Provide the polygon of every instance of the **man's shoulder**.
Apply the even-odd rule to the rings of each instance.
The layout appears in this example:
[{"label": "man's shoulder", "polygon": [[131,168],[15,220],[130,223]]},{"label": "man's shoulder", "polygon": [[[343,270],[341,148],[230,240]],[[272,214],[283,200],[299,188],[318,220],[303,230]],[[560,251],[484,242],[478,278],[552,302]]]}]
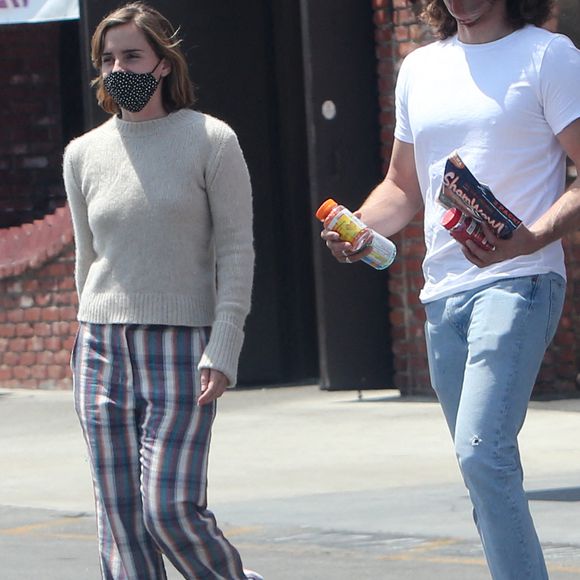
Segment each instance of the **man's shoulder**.
[{"label": "man's shoulder", "polygon": [[533,25],[525,25],[522,29],[518,30],[514,36],[516,41],[523,47],[527,49],[531,48],[536,51],[544,51],[547,47],[552,46],[556,47],[563,46],[569,47],[573,45],[572,41],[566,36],[560,33],[550,31],[544,28]]},{"label": "man's shoulder", "polygon": [[407,67],[411,64],[419,64],[430,61],[434,58],[439,58],[441,54],[453,46],[453,39],[456,37],[451,37],[441,40],[435,40],[423,45],[418,46],[407,54],[403,61],[407,63]]}]

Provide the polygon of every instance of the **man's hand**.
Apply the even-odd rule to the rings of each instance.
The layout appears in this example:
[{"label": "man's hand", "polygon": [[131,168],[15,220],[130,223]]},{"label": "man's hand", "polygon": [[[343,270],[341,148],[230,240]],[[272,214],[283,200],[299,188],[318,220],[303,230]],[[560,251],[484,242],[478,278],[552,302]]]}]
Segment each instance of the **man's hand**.
[{"label": "man's hand", "polygon": [[[331,230],[323,229],[321,233],[321,237],[325,242],[327,246],[336,260],[342,263],[353,263],[360,260],[371,252],[371,247],[364,247],[357,251],[353,251],[353,247],[351,243],[342,241],[338,233]],[[355,212],[355,216],[359,218],[361,217],[361,212]]]},{"label": "man's hand", "polygon": [[229,382],[226,376],[222,372],[215,369],[203,368],[200,371],[201,393],[198,399],[197,404],[201,406],[209,403],[220,397],[225,391]]},{"label": "man's hand", "polygon": [[486,239],[494,246],[494,250],[487,250],[483,249],[470,240],[467,240],[465,244],[462,244],[462,251],[466,258],[475,265],[481,268],[509,259],[522,255],[530,254],[540,249],[541,245],[538,241],[534,233],[531,231],[522,223],[517,227],[510,238],[506,239],[502,239],[496,236],[492,230],[484,223],[481,224],[484,231]]}]

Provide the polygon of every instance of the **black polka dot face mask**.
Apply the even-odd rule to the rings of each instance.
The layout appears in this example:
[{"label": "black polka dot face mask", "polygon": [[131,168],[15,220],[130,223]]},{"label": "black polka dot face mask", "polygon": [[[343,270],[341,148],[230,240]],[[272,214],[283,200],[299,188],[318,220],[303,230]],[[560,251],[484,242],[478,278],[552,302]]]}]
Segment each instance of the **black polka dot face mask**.
[{"label": "black polka dot face mask", "polygon": [[155,71],[161,62],[161,59],[152,71],[147,73],[136,73],[128,71],[114,71],[106,75],[103,80],[104,86],[107,92],[120,108],[135,113],[141,111],[148,103],[155,91],[160,81],[156,79],[152,73]]}]

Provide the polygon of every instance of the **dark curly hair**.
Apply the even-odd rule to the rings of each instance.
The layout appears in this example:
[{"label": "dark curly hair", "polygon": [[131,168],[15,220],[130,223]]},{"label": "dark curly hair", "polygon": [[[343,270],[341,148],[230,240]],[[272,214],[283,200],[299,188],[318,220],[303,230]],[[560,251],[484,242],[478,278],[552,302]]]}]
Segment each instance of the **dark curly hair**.
[{"label": "dark curly hair", "polygon": [[[519,29],[528,24],[539,26],[543,24],[550,18],[555,0],[506,0],[507,14],[510,21],[514,28]],[[457,31],[457,23],[446,8],[443,0],[423,0],[423,9],[421,15],[422,20],[431,26],[439,38],[444,39],[454,35]]]}]

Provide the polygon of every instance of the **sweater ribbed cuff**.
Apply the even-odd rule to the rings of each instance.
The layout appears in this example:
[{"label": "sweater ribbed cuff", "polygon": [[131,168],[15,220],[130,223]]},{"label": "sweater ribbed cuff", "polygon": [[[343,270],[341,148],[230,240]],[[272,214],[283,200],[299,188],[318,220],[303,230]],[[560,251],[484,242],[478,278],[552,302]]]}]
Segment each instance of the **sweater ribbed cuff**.
[{"label": "sweater ribbed cuff", "polygon": [[210,339],[201,358],[198,368],[212,368],[220,371],[225,374],[229,381],[228,388],[232,388],[236,385],[237,379],[237,370],[239,357],[243,343],[244,331],[228,322],[217,320],[212,327]]}]

